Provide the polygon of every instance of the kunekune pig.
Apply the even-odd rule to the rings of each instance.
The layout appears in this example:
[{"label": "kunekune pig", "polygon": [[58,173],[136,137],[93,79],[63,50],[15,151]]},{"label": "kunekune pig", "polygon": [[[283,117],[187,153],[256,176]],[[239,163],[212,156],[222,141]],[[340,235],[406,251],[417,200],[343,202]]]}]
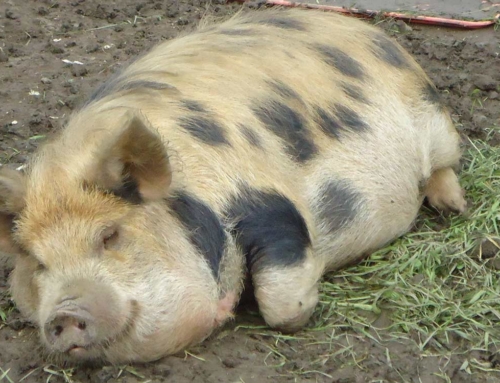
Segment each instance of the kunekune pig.
[{"label": "kunekune pig", "polygon": [[380,30],[364,22],[331,13],[300,10],[269,10],[242,13],[222,23],[202,26],[189,35],[161,43],[97,89],[86,104],[72,116],[67,126],[37,150],[25,172],[2,169],[0,183],[1,250],[15,254],[15,267],[10,280],[13,299],[24,316],[39,326],[42,340],[50,354],[74,361],[107,361],[113,363],[155,360],[202,341],[231,316],[240,296],[246,271],[250,272],[260,312],[268,325],[281,331],[295,331],[307,323],[318,302],[318,284],[322,274],[356,261],[405,233],[412,224],[425,197],[438,209],[464,212],[467,206],[454,170],[460,159],[460,138],[432,83],[413,59]]}]

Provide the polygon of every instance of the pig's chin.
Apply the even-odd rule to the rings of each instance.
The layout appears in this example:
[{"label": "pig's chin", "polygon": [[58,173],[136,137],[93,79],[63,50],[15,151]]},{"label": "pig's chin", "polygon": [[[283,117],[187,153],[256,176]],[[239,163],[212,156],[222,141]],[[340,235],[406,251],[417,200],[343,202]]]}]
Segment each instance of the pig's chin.
[{"label": "pig's chin", "polygon": [[90,345],[80,346],[75,344],[64,351],[57,351],[46,348],[47,353],[47,359],[51,361],[52,363],[62,365],[99,365],[106,360],[104,346],[100,345]]},{"label": "pig's chin", "polygon": [[[74,344],[69,347],[65,350],[61,350],[57,351],[49,350],[51,357],[58,361],[74,364],[100,364],[108,362],[114,363],[115,362],[114,358],[110,358],[108,354],[115,354],[109,349],[114,349],[121,346],[122,340],[114,339],[109,339],[99,343],[82,345]],[[122,338],[123,335],[118,337]]]},{"label": "pig's chin", "polygon": [[113,339],[108,341],[96,344],[86,344],[84,345],[74,344],[70,346],[65,350],[53,351],[55,350],[49,350],[50,356],[56,360],[73,364],[100,363],[107,360],[106,351],[109,346],[109,343],[114,343]]},{"label": "pig's chin", "polygon": [[73,364],[87,364],[98,363],[102,361],[105,357],[104,350],[102,346],[95,346],[91,345],[81,346],[74,345],[64,352],[57,355],[60,359]]}]

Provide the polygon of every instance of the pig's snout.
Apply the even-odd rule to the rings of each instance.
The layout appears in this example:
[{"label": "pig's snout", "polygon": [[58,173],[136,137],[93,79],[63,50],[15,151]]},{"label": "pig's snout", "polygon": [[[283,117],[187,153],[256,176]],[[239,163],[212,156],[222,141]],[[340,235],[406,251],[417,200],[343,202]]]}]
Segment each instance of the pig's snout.
[{"label": "pig's snout", "polygon": [[106,342],[117,336],[131,326],[132,314],[131,303],[120,298],[119,294],[109,285],[87,280],[77,280],[63,286],[64,295],[57,300],[41,326],[44,340],[53,353],[68,353],[75,357],[84,359],[103,347]]},{"label": "pig's snout", "polygon": [[47,321],[44,326],[45,335],[48,343],[57,351],[64,352],[83,348],[95,342],[97,333],[95,326],[95,320],[89,312],[77,306],[69,306],[55,311]]}]

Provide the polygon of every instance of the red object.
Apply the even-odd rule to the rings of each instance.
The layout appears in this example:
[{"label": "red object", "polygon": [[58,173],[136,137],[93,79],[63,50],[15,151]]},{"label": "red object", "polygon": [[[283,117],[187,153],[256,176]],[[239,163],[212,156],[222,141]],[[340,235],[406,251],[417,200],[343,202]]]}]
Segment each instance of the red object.
[{"label": "red object", "polygon": [[[337,12],[351,16],[361,18],[371,18],[377,16],[389,17],[406,21],[410,23],[414,23],[468,29],[477,29],[486,27],[496,24],[500,18],[500,13],[490,20],[476,21],[471,21],[456,19],[452,19],[419,15],[412,15],[395,12],[384,12],[380,11],[364,10],[353,8],[347,8],[336,6],[332,6],[316,4],[293,2],[285,0],[266,0],[264,4],[275,6],[295,7]],[[245,0],[241,1],[238,2],[245,2]]]}]

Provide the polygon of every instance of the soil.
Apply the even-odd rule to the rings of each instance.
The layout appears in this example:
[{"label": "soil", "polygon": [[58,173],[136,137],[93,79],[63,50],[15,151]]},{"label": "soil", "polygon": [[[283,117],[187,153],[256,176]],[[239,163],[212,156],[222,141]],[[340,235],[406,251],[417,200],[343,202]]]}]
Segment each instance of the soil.
[{"label": "soil", "polygon": [[[242,6],[215,0],[209,4],[202,0],[111,0],[105,1],[83,0],[1,0],[0,5],[0,163],[15,167],[23,166],[30,154],[47,134],[63,126],[74,108],[112,73],[138,54],[161,40],[169,39],[195,26],[205,12],[226,17]],[[255,306],[243,305],[236,320],[208,341],[184,354],[165,358],[156,363],[123,369],[116,367],[80,367],[74,370],[71,379],[76,382],[122,383],[144,382],[247,382],[422,382],[500,382],[500,374],[478,372],[470,375],[462,364],[467,359],[475,358],[484,362],[488,356],[478,351],[470,351],[468,344],[457,344],[455,352],[446,357],[421,352],[411,338],[388,342],[378,342],[352,330],[337,330],[340,341],[331,342],[331,330],[300,332],[297,339],[276,338],[274,332],[242,328],[249,325],[263,325],[262,320],[254,314]],[[459,129],[464,136],[486,139],[493,145],[500,145],[498,129],[500,112],[500,33],[493,30],[461,31],[408,25],[388,20],[378,25],[393,34],[410,51],[436,84],[451,111]],[[0,326],[0,368],[8,372],[9,380],[0,373],[0,381],[27,382],[65,382],[65,378],[43,370],[48,368],[63,374],[41,357],[36,331],[24,322],[16,310],[11,309],[5,325]],[[7,278],[12,266],[9,259],[0,257],[0,306],[6,311],[12,304],[8,298]],[[62,60],[79,61],[84,65],[66,63]],[[257,7],[257,3],[248,3],[244,9]],[[376,323],[383,324],[383,318],[379,318]]]}]

